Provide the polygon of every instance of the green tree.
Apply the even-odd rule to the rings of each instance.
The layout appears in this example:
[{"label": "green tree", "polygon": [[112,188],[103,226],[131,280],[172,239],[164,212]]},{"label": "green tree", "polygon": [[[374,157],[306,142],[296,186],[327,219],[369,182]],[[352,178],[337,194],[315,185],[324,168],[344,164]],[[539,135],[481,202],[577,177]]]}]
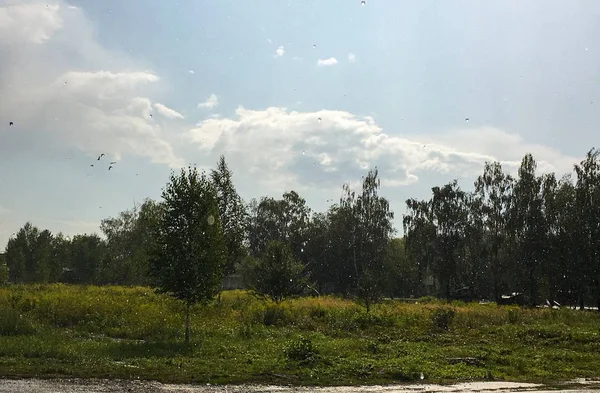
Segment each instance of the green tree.
[{"label": "green tree", "polygon": [[104,283],[132,285],[145,285],[149,284],[148,269],[149,248],[153,241],[152,236],[160,214],[160,205],[151,199],[147,199],[140,205],[134,205],[133,209],[121,212],[117,217],[113,217],[102,220],[100,227],[107,240],[107,250],[106,257],[102,266],[100,281]]},{"label": "green tree", "polygon": [[407,212],[403,217],[403,225],[405,236],[405,247],[408,257],[416,264],[417,272],[417,281],[419,286],[419,290],[416,295],[419,296],[432,294],[428,290],[430,286],[426,284],[430,279],[436,253],[435,249],[436,229],[431,216],[431,201],[410,199],[406,200]]},{"label": "green tree", "polygon": [[386,278],[385,283],[387,291],[391,296],[408,297],[413,297],[417,296],[419,291],[418,272],[418,265],[412,260],[407,252],[405,242],[405,238],[395,238],[390,241],[388,249],[388,264],[386,268]]},{"label": "green tree", "polygon": [[578,265],[579,276],[582,283],[587,284],[596,283],[596,300],[600,311],[600,163],[598,159],[600,155],[600,151],[592,148],[587,154],[585,159],[579,165],[575,165],[575,170],[577,178],[576,187],[576,200],[580,229],[580,249]]},{"label": "green tree", "polygon": [[5,254],[4,253],[0,253],[0,286],[6,285],[9,281],[9,274],[8,267],[6,264]]},{"label": "green tree", "polygon": [[268,298],[278,303],[287,298],[301,294],[306,291],[308,282],[304,273],[304,265],[294,259],[292,251],[288,245],[280,241],[269,241],[264,252],[257,258],[250,256],[245,259],[242,269],[245,280],[247,284],[256,295]]},{"label": "green tree", "polygon": [[70,264],[71,274],[68,281],[80,284],[87,284],[98,283],[98,277],[103,259],[105,258],[106,248],[106,244],[97,234],[83,234],[81,235],[75,235],[70,243]]},{"label": "green tree", "polygon": [[490,163],[486,161],[483,174],[475,181],[475,194],[479,198],[485,242],[483,249],[487,260],[492,281],[493,297],[497,302],[500,298],[501,292],[507,288],[508,277],[506,277],[507,261],[501,256],[507,247],[508,235],[506,230],[514,180],[510,175],[504,173],[501,164],[497,162]]},{"label": "green tree", "polygon": [[441,293],[448,299],[453,290],[460,286],[459,273],[461,257],[467,217],[466,200],[466,193],[460,189],[456,180],[442,187],[432,187],[431,213],[432,223],[436,229],[435,244],[435,254],[433,268],[437,278]]},{"label": "green tree", "polygon": [[47,282],[51,281],[52,247],[53,235],[47,230],[40,230],[28,221],[17,233],[15,237],[10,238],[6,248],[6,261],[9,271],[10,281],[16,283]]},{"label": "green tree", "polygon": [[304,253],[304,249],[307,243],[311,211],[306,205],[306,200],[293,190],[283,194],[283,198],[279,200],[264,196],[259,202],[255,201],[251,202],[248,232],[250,250],[255,256],[261,254],[265,249],[269,241],[274,240],[283,242],[289,245],[295,258],[306,263],[307,257]]},{"label": "green tree", "polygon": [[523,159],[518,172],[518,178],[514,186],[513,200],[509,215],[510,228],[516,247],[516,282],[519,290],[524,292],[529,302],[533,305],[540,300],[539,285],[539,280],[543,258],[545,253],[544,249],[546,242],[546,231],[543,210],[543,201],[541,191],[542,180],[535,175],[537,164],[531,154],[527,154]]},{"label": "green tree", "polygon": [[244,246],[245,234],[245,227],[247,219],[247,215],[244,204],[235,187],[233,180],[233,173],[228,167],[224,156],[221,156],[216,169],[211,171],[211,179],[216,190],[217,194],[217,202],[224,242],[227,250],[227,255],[224,270],[224,274],[229,275],[235,273],[236,269],[246,254],[246,250]]},{"label": "green tree", "polygon": [[217,191],[204,173],[199,174],[196,168],[188,167],[187,171],[183,168],[178,176],[172,172],[169,182],[162,191],[163,211],[156,229],[155,240],[150,260],[150,272],[158,292],[169,294],[185,303],[185,343],[189,342],[190,331],[189,327],[190,307],[196,303],[207,303],[218,293],[223,275],[223,268],[226,261],[226,250],[223,240],[217,202]]},{"label": "green tree", "polygon": [[349,224],[345,237],[350,247],[350,262],[353,267],[355,293],[369,312],[370,306],[381,298],[385,287],[385,270],[389,246],[394,231],[392,223],[393,213],[389,208],[389,203],[386,198],[379,196],[380,181],[377,168],[369,171],[367,176],[363,177],[362,192],[358,195],[350,189],[348,185],[344,185],[344,195],[340,202],[340,213],[348,218]]}]

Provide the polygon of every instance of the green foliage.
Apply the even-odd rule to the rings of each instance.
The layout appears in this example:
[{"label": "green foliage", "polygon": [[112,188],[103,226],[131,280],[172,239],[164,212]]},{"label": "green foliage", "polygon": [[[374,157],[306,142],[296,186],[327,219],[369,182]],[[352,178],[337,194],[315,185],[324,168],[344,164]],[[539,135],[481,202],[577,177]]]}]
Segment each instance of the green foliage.
[{"label": "green foliage", "polygon": [[[212,302],[202,307],[191,307],[190,325],[194,339],[188,344],[178,341],[182,311],[178,300],[145,287],[54,285],[14,285],[0,288],[0,324],[4,330],[0,337],[0,374],[7,376],[48,376],[67,375],[74,377],[140,378],[169,382],[222,383],[263,383],[315,385],[380,384],[419,380],[422,372],[426,382],[440,382],[490,379],[533,381],[552,381],[594,376],[600,373],[600,354],[597,338],[600,315],[572,310],[520,309],[519,323],[510,324],[507,315],[514,307],[458,302],[452,307],[429,303],[386,301],[374,305],[369,313],[352,301],[330,296],[290,299],[280,304],[265,303],[245,291],[223,291],[220,303]],[[454,309],[454,316],[449,329],[432,328],[432,315],[442,315],[441,309]]]},{"label": "green foliage", "polygon": [[4,254],[0,254],[0,286],[2,286],[8,284],[9,280],[9,272],[8,267],[5,262],[4,259]]},{"label": "green foliage", "polygon": [[243,201],[237,192],[233,182],[233,174],[226,164],[225,157],[221,155],[216,169],[211,171],[210,177],[217,194],[217,200],[219,215],[223,237],[227,254],[224,269],[224,274],[233,274],[241,263],[243,258],[246,254],[243,243],[245,238],[245,226],[247,222],[247,213]]},{"label": "green foliage", "polygon": [[432,329],[447,331],[450,329],[453,320],[455,316],[455,311],[453,308],[445,307],[440,307],[433,310],[430,317]]},{"label": "green foliage", "polygon": [[25,317],[16,310],[11,307],[4,305],[0,305],[0,336],[25,335],[33,334],[35,330],[32,323]]},{"label": "green foliage", "polygon": [[296,361],[302,364],[309,364],[314,363],[317,359],[317,353],[314,347],[313,343],[311,339],[302,335],[294,339],[289,341],[284,348],[284,353],[287,358],[291,360]]},{"label": "green foliage", "polygon": [[215,189],[204,173],[200,175],[196,169],[191,167],[186,170],[182,169],[179,175],[172,173],[170,181],[162,192],[164,209],[157,223],[151,250],[150,271],[155,287],[159,293],[166,293],[184,302],[186,315],[185,322],[185,341],[189,342],[189,310],[192,305],[199,302],[206,304],[219,292],[223,273],[223,269],[226,259],[226,253],[220,222]]},{"label": "green foliage", "polygon": [[105,258],[99,273],[98,282],[112,284],[141,285],[149,283],[148,270],[148,260],[150,251],[155,239],[153,237],[162,212],[161,205],[147,198],[141,205],[135,205],[133,209],[121,212],[117,217],[102,220],[100,227],[107,240]]},{"label": "green foliage", "polygon": [[284,243],[276,241],[272,241],[267,244],[265,251],[257,258],[249,257],[245,259],[242,272],[248,285],[257,295],[268,298],[276,302],[280,302],[287,298],[302,294],[306,290],[307,282],[304,272],[304,266],[295,260],[289,247]]}]

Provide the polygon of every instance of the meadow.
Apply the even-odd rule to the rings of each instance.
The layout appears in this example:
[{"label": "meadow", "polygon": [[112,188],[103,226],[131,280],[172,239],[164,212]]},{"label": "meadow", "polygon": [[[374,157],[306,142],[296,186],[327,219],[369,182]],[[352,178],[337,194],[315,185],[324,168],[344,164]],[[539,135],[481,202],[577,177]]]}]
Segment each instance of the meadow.
[{"label": "meadow", "polygon": [[316,385],[332,385],[419,382],[450,382],[474,380],[506,380],[550,383],[580,377],[592,378],[600,376],[600,317],[598,313],[565,309],[531,309],[491,304],[444,302],[433,299],[422,299],[406,302],[390,300],[374,306],[369,313],[352,301],[333,297],[290,299],[278,304],[264,302],[243,291],[224,291],[219,302],[194,307],[191,321],[192,333],[190,345],[183,342],[183,307],[179,302],[144,287],[82,286],[53,284],[0,287],[0,375],[7,377],[59,377],[139,378],[164,382],[223,383],[262,383]]}]

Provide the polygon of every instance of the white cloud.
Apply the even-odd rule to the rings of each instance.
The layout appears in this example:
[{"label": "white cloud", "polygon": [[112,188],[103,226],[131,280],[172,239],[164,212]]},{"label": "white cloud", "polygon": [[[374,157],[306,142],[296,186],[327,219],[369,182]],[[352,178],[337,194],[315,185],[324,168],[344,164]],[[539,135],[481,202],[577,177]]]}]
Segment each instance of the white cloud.
[{"label": "white cloud", "polygon": [[184,116],[180,113],[160,103],[156,103],[153,105],[157,112],[159,113],[163,116],[170,119],[184,119]]},{"label": "white cloud", "polygon": [[282,57],[284,55],[285,51],[283,46],[279,46],[276,50],[275,53],[275,57]]},{"label": "white cloud", "polygon": [[344,181],[359,179],[368,168],[378,166],[385,186],[393,187],[416,183],[422,173],[433,172],[458,176],[479,174],[485,161],[501,160],[510,172],[517,168],[523,155],[528,152],[533,153],[539,164],[540,171],[569,172],[576,158],[565,156],[543,145],[529,144],[516,135],[492,128],[462,131],[450,131],[434,138],[396,136],[384,132],[370,116],[360,117],[346,111],[323,110],[315,112],[288,111],[284,108],[272,107],[262,110],[251,110],[239,107],[234,118],[216,118],[206,119],[188,133],[189,139],[214,160],[220,154],[225,154],[235,167],[242,171],[239,177],[251,177],[254,182],[261,182],[263,187],[280,190],[292,187],[299,189],[306,187],[317,189],[337,189]]},{"label": "white cloud", "polygon": [[356,57],[354,53],[348,53],[347,58],[350,63],[354,63],[356,61]]},{"label": "white cloud", "polygon": [[219,102],[217,95],[216,96],[213,92],[207,99],[207,100],[197,105],[198,108],[203,108],[212,109],[218,106]]},{"label": "white cloud", "polygon": [[334,65],[338,63],[337,59],[333,57],[331,57],[327,59],[318,59],[317,64],[319,66],[330,66]]},{"label": "white cloud", "polygon": [[13,44],[22,43],[31,43],[40,44],[48,40],[57,31],[63,28],[64,20],[60,12],[61,6],[56,4],[48,5],[31,3],[29,4],[11,4],[0,7],[0,35],[10,39]]},{"label": "white cloud", "polygon": [[193,70],[188,70],[188,73],[193,74],[195,74],[195,71]]},{"label": "white cloud", "polygon": [[[50,5],[38,0],[16,5],[0,5],[0,117],[0,122],[14,121],[19,127],[19,133],[2,134],[3,142],[0,146],[0,155],[4,149],[38,149],[52,146],[60,149],[77,148],[91,155],[103,152],[115,158],[125,154],[147,157],[153,162],[179,168],[184,162],[174,152],[161,127],[149,118],[151,108],[148,85],[160,85],[160,77],[121,54],[110,52],[99,44],[91,22],[79,8],[71,8],[60,0]],[[77,70],[71,69],[72,60],[76,58]]]}]

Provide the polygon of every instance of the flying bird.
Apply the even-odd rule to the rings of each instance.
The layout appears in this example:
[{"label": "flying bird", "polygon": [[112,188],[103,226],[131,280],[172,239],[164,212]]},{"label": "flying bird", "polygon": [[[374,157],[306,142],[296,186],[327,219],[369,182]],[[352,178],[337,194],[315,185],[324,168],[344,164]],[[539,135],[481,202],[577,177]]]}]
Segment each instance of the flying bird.
[{"label": "flying bird", "polygon": [[101,153],[98,157],[97,159],[98,161],[104,156],[106,155],[103,153]]},{"label": "flying bird", "polygon": [[14,124],[11,120],[9,123],[9,126],[13,126]]},{"label": "flying bird", "polygon": [[109,172],[113,166],[111,164],[108,168]]},{"label": "flying bird", "polygon": [[111,165],[113,165],[117,163],[114,161],[109,163]]},{"label": "flying bird", "polygon": [[151,117],[153,117],[153,114],[148,115]]},{"label": "flying bird", "polygon": [[94,164],[89,165],[92,167],[94,167]]}]

